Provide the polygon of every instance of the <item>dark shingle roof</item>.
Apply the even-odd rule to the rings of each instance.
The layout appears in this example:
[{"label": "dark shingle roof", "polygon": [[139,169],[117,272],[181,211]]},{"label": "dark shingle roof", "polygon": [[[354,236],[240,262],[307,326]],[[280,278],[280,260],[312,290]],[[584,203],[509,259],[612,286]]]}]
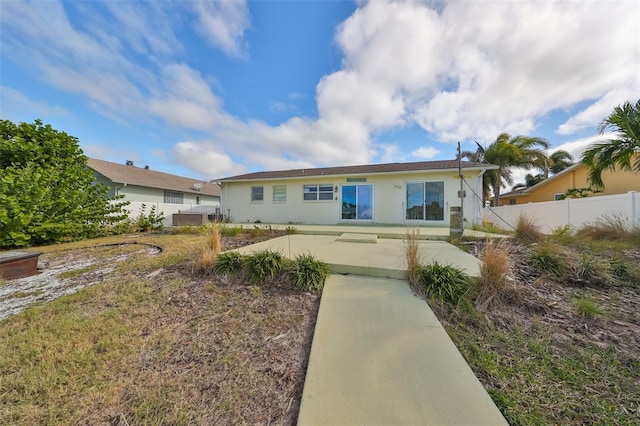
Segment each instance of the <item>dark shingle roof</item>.
[{"label": "dark shingle roof", "polygon": [[[450,170],[458,170],[458,160],[442,160],[435,161],[377,164],[333,167],[287,170],[257,172],[225,178],[219,181],[224,182],[251,180],[278,179],[288,178],[345,175],[389,173],[423,171]],[[462,161],[461,165],[463,169],[493,169],[498,167],[488,164]]]},{"label": "dark shingle roof", "polygon": [[[106,161],[89,158],[87,162],[89,167],[109,179],[115,183],[125,183],[132,185],[178,191],[190,193],[195,193],[212,196],[220,196],[220,188],[217,184],[156,171],[132,166],[119,164]],[[195,189],[194,184],[204,184],[200,190]]]}]

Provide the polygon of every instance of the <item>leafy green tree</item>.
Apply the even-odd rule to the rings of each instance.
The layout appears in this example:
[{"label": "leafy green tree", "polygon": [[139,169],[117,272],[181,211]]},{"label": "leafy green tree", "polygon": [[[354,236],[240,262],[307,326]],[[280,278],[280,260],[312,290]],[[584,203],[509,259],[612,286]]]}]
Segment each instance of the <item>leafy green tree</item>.
[{"label": "leafy green tree", "polygon": [[547,165],[544,169],[544,177],[546,180],[549,176],[549,173],[556,174],[565,169],[573,165],[573,158],[571,154],[566,151],[562,150],[558,150],[553,153],[549,156]]},{"label": "leafy green tree", "polygon": [[621,106],[616,106],[611,114],[600,123],[598,130],[601,135],[607,130],[614,131],[615,139],[605,142],[594,144],[583,153],[581,162],[589,168],[588,180],[592,188],[602,190],[604,186],[601,175],[603,171],[608,170],[613,171],[618,167],[623,170],[632,171],[640,174],[640,99],[634,105],[627,101]]},{"label": "leafy green tree", "polygon": [[465,151],[461,153],[462,157],[474,161],[478,160],[499,166],[499,169],[485,172],[486,179],[483,183],[493,190],[495,201],[495,205],[499,205],[500,189],[513,183],[512,168],[516,167],[528,170],[535,168],[543,169],[548,162],[544,150],[549,148],[549,144],[544,138],[521,136],[511,136],[506,133],[502,133],[490,145],[485,148],[478,144],[478,150],[474,152]]},{"label": "leafy green tree", "polygon": [[77,138],[56,130],[38,120],[33,123],[16,124],[8,120],[0,120],[0,247],[15,247],[35,245],[94,237],[101,234],[105,226],[121,221],[127,216],[123,209],[127,202],[110,202],[116,199],[108,197],[108,187],[95,183],[93,172],[87,168],[87,158],[79,147]]}]

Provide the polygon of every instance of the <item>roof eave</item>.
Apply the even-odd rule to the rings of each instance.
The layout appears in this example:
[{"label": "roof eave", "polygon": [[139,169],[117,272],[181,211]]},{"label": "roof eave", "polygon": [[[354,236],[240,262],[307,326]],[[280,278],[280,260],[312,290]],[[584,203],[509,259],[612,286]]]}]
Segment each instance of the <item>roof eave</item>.
[{"label": "roof eave", "polygon": [[[413,170],[401,171],[375,172],[359,172],[351,173],[329,174],[324,175],[320,174],[307,175],[283,177],[262,177],[238,179],[230,178],[215,180],[213,181],[221,184],[233,182],[248,182],[264,180],[275,181],[298,179],[315,179],[327,177],[345,177],[357,175],[383,175],[406,174],[432,173],[445,172],[458,172],[458,168],[434,169]],[[485,167],[463,167],[462,171],[477,171],[498,169],[498,166],[488,165]]]}]

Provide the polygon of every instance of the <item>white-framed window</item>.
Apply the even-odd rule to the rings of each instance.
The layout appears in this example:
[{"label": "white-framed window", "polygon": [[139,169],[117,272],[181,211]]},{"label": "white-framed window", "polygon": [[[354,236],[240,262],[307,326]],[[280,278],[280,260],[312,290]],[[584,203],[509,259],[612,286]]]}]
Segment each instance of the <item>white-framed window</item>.
[{"label": "white-framed window", "polygon": [[164,203],[183,204],[184,202],[184,194],[181,192],[171,191],[165,190],[164,193]]},{"label": "white-framed window", "polygon": [[252,186],[251,189],[251,202],[263,202],[264,200],[264,187],[262,186]]},{"label": "white-framed window", "polygon": [[286,201],[286,185],[274,185],[273,188],[273,202],[276,203],[285,203]]},{"label": "white-framed window", "polygon": [[565,193],[555,193],[554,196],[554,201],[562,200],[565,199]]},{"label": "white-framed window", "polygon": [[333,184],[310,184],[303,186],[303,197],[304,201],[318,201],[333,200],[334,187]]}]

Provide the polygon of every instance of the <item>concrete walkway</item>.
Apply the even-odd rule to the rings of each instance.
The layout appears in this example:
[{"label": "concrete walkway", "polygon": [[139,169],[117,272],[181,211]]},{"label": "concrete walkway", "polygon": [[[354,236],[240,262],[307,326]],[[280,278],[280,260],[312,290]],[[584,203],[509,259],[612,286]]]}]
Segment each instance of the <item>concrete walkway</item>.
[{"label": "concrete walkway", "polygon": [[357,276],[332,275],[326,283],[317,320],[298,421],[299,425],[504,425],[508,424],[426,303],[413,294],[405,281]]},{"label": "concrete walkway", "polygon": [[[310,226],[304,231],[314,235],[293,234],[237,249],[246,254],[265,249],[277,250],[291,259],[299,254],[310,253],[329,264],[334,274],[329,277],[324,287],[307,370],[298,422],[300,426],[399,425],[507,425],[505,420],[425,301],[413,294],[407,282],[400,279],[405,277],[404,244],[399,238],[411,228],[391,227],[321,227],[317,230]],[[478,276],[480,263],[476,258],[443,241],[420,241],[423,264],[435,260],[462,268],[469,275]],[[392,239],[380,238],[385,235],[393,235]]]},{"label": "concrete walkway", "polygon": [[[318,258],[329,264],[334,273],[350,274],[403,279],[406,271],[403,241],[398,239],[377,239],[376,243],[369,243],[368,238],[369,234],[360,234],[366,242],[340,241],[341,236],[327,235],[308,235],[294,234],[265,241],[238,249],[242,254],[249,254],[256,251],[267,249],[278,251],[289,258],[293,258],[297,255],[311,253]],[[429,263],[435,260],[441,263],[453,265],[462,269],[471,276],[478,276],[480,263],[478,259],[443,241],[436,241],[420,240],[419,245],[422,256],[422,263]]]}]

